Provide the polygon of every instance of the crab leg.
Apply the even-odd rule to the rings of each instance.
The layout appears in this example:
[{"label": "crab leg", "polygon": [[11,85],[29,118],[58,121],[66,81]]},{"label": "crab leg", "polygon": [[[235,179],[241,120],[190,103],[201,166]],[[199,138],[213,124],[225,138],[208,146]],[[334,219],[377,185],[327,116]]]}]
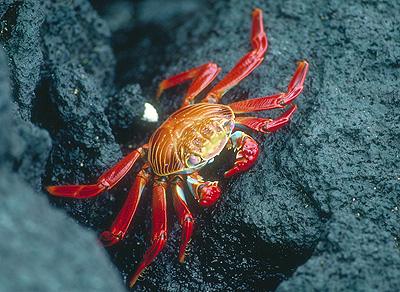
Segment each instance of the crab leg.
[{"label": "crab leg", "polygon": [[243,125],[247,127],[260,132],[267,133],[278,130],[279,129],[289,122],[289,119],[294,112],[297,108],[296,106],[292,106],[286,110],[280,117],[274,120],[252,117],[235,117],[235,123],[238,124]]},{"label": "crab leg", "polygon": [[165,242],[167,239],[167,223],[166,200],[166,190],[167,182],[163,179],[158,176],[155,180],[153,188],[152,205],[152,245],[146,252],[137,270],[129,284],[131,288],[134,285],[142,271],[150,264],[163,247]]},{"label": "crab leg", "polygon": [[235,131],[231,136],[229,141],[227,145],[228,149],[233,149],[237,151],[236,160],[233,168],[229,170],[224,173],[224,177],[229,177],[233,175],[248,169],[253,165],[255,161],[258,156],[259,151],[258,146],[255,140],[250,136],[240,131]]},{"label": "crab leg", "polygon": [[216,63],[207,63],[198,67],[178,74],[168,78],[162,81],[157,91],[156,96],[157,98],[161,96],[162,92],[166,89],[186,81],[194,78],[192,83],[188,90],[184,100],[184,106],[188,105],[193,103],[194,98],[206,87],[213,81],[221,69],[217,67]]},{"label": "crab leg", "polygon": [[92,185],[72,185],[50,186],[46,187],[46,190],[53,195],[60,196],[69,197],[73,197],[79,199],[86,198],[94,196],[98,194],[105,189],[110,189],[120,181],[126,174],[131,168],[139,157],[144,157],[143,148],[147,148],[147,144],[130,153],[130,154],[125,157],[113,167],[100,176],[96,184]]},{"label": "crab leg", "polygon": [[217,181],[212,182],[204,181],[203,177],[198,174],[198,172],[187,175],[187,182],[190,190],[193,195],[200,205],[204,207],[208,207],[215,203],[220,195],[220,189],[217,185]]},{"label": "crab leg", "polygon": [[172,187],[171,185],[174,206],[177,213],[180,219],[180,223],[182,227],[182,233],[180,250],[179,257],[179,262],[183,263],[185,255],[187,245],[190,240],[192,234],[193,228],[193,222],[194,220],[188,208],[185,197],[183,189],[183,180],[182,176],[177,176],[171,181]]},{"label": "crab leg", "polygon": [[210,92],[202,102],[218,103],[219,99],[231,88],[252,72],[262,61],[263,57],[268,45],[267,38],[264,31],[263,26],[262,10],[256,9],[252,12],[253,19],[251,37],[251,41],[253,48],[251,52],[245,55],[237,62],[228,75],[221,80]]},{"label": "crab leg", "polygon": [[135,213],[142,193],[145,186],[152,177],[152,176],[147,169],[150,164],[146,163],[138,174],[131,189],[124,205],[117,217],[114,221],[109,231],[104,231],[98,240],[105,246],[110,246],[114,244],[123,239],[126,232],[131,223],[133,217]]},{"label": "crab leg", "polygon": [[308,69],[309,64],[305,61],[299,63],[299,65],[289,85],[286,93],[281,93],[265,97],[264,97],[236,102],[229,105],[235,113],[242,113],[252,111],[258,111],[271,109],[276,108],[282,108],[291,103],[300,94],[303,89],[303,86]]}]

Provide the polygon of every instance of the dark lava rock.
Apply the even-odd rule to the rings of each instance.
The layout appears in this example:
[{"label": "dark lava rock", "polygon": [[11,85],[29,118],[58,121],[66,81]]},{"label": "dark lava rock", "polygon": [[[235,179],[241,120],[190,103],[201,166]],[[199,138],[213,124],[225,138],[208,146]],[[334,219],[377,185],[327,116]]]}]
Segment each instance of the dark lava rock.
[{"label": "dark lava rock", "polygon": [[106,110],[106,113],[115,137],[121,143],[126,143],[134,140],[138,134],[142,134],[139,129],[143,129],[144,132],[148,124],[143,119],[133,118],[142,115],[143,117],[143,105],[146,101],[142,94],[141,87],[137,84],[129,84],[120,90],[111,100],[109,106]]},{"label": "dark lava rock", "polygon": [[[88,1],[80,1],[62,2],[54,3],[43,1],[41,4],[44,14],[44,22],[41,27],[42,43],[41,45],[44,57],[44,67],[51,69],[51,68],[71,64],[82,66],[84,71],[91,77],[98,87],[103,89],[105,93],[113,92],[114,86],[114,74],[116,61],[110,43],[110,38],[111,34],[105,22],[97,14]],[[102,96],[104,106],[108,96]]]},{"label": "dark lava rock", "polygon": [[34,91],[39,80],[40,66],[43,61],[39,37],[40,29],[44,19],[44,13],[39,1],[24,1],[23,2],[15,1],[8,1],[10,4],[1,4],[0,9],[0,14],[2,18],[1,40],[5,47],[10,60],[9,64],[13,73],[15,73],[10,75],[13,88],[13,98],[18,107],[19,112],[22,118],[27,121],[31,119],[32,106],[32,102],[35,98]]},{"label": "dark lava rock", "polygon": [[51,144],[47,131],[40,129],[31,123],[22,120],[16,106],[11,101],[8,61],[5,53],[1,50],[0,59],[0,137],[0,232],[2,240],[0,242],[0,280],[1,284],[0,291],[119,291],[125,290],[115,269],[110,265],[105,252],[96,242],[96,238],[94,234],[71,221],[65,213],[50,206],[44,194],[35,192],[41,184],[40,177],[44,171]]},{"label": "dark lava rock", "polygon": [[[177,260],[181,232],[169,198],[168,219],[169,239],[163,250],[150,266],[147,276],[131,290],[143,291],[392,291],[400,287],[399,245],[400,227],[399,201],[400,197],[400,102],[398,85],[400,61],[399,3],[392,1],[345,3],[341,1],[181,1],[92,1],[97,13],[87,1],[32,1],[17,1],[0,6],[2,21],[1,40],[8,55],[12,89],[9,90],[6,58],[2,58],[0,90],[0,150],[1,172],[0,231],[5,239],[1,247],[0,277],[6,274],[11,285],[3,289],[23,291],[34,285],[40,290],[54,291],[61,287],[72,290],[122,290],[120,281],[110,269],[92,233],[74,225],[33,190],[52,183],[94,183],[97,177],[122,157],[122,153],[146,143],[155,126],[141,121],[145,102],[152,103],[159,111],[160,123],[181,105],[188,83],[166,90],[159,102],[152,99],[158,83],[164,78],[208,62],[216,62],[222,69],[216,82],[229,72],[238,59],[250,50],[251,10],[257,7],[262,9],[269,45],[265,59],[255,71],[222,98],[223,103],[269,95],[285,91],[299,60],[308,60],[310,67],[304,90],[294,103],[299,107],[291,122],[282,129],[269,135],[248,131],[259,142],[260,156],[252,169],[231,179],[223,179],[222,174],[233,163],[233,153],[225,152],[208,168],[201,172],[209,180],[219,180],[223,193],[214,207],[201,209],[189,198],[189,206],[195,219],[193,238],[183,266]],[[113,189],[93,199],[73,200],[49,197],[52,204],[64,209],[79,223],[100,233],[109,227],[122,205],[138,168],[136,166],[126,179]],[[149,244],[151,187],[145,192],[130,230],[123,241],[106,250],[127,283]],[[253,116],[277,118],[282,111],[256,112]],[[31,249],[34,255],[44,254],[42,262],[16,252]],[[27,259],[29,270],[19,265],[9,274],[6,267],[14,267],[13,257],[18,264]]]},{"label": "dark lava rock", "polygon": [[100,245],[96,244],[96,236],[92,231],[86,230],[72,221],[63,211],[50,207],[48,201],[43,195],[37,193],[19,177],[2,167],[0,171],[1,178],[0,183],[0,233],[2,237],[0,244],[0,252],[1,258],[0,271],[1,291],[7,292],[14,291],[125,291],[124,287],[119,278],[117,270],[109,263],[106,252]]},{"label": "dark lava rock", "polygon": [[398,283],[400,276],[400,254],[391,234],[378,226],[371,221],[352,214],[337,211],[326,225],[326,233],[316,247],[311,258],[303,265],[298,268],[291,278],[281,284],[276,291],[398,291]]},{"label": "dark lava rock", "polygon": [[[40,98],[46,99],[52,106],[47,109],[47,115],[42,114],[38,118],[42,120],[42,125],[48,129],[52,137],[54,145],[50,159],[55,162],[62,160],[61,166],[62,170],[53,167],[49,172],[54,173],[55,177],[62,175],[57,181],[68,178],[81,181],[85,178],[77,176],[76,170],[87,164],[93,165],[97,168],[107,165],[111,165],[121,156],[119,147],[116,143],[104,109],[101,91],[90,75],[87,74],[81,66],[75,66],[73,62],[68,66],[56,67],[50,79],[43,79],[43,83],[40,92]],[[46,92],[49,96],[44,96]],[[72,175],[68,176],[72,171]]]}]

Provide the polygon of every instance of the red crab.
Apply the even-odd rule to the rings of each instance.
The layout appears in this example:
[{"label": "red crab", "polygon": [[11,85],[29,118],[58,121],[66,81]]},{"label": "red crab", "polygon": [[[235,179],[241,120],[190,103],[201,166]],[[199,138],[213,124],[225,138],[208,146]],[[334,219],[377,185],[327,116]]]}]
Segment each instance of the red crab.
[{"label": "red crab", "polygon": [[264,97],[236,102],[229,105],[218,104],[219,99],[230,89],[255,69],[261,62],[267,47],[267,39],[263,28],[262,11],[257,9],[252,12],[253,19],[251,35],[252,51],[241,58],[226,77],[217,84],[200,103],[194,104],[195,97],[216,77],[220,70],[215,63],[209,63],[165,79],[160,85],[156,95],[161,96],[163,90],[185,81],[194,79],[185,97],[183,106],[169,117],[154,133],[147,144],[132,152],[100,177],[95,185],[86,185],[48,186],[47,191],[54,195],[81,199],[94,196],[106,189],[110,189],[122,179],[140,157],[146,161],[136,177],[125,204],[113,223],[109,231],[104,231],[99,239],[104,246],[110,246],[122,240],[130,225],[145,185],[152,179],[153,183],[152,210],[152,244],[145,254],[129,284],[133,286],[143,269],[148,266],[163,247],[167,237],[167,213],[166,198],[167,186],[171,190],[174,206],[183,229],[179,257],[179,261],[183,262],[187,243],[190,239],[193,228],[193,218],[188,208],[184,193],[184,181],[188,184],[189,189],[199,204],[206,207],[212,205],[220,195],[220,189],[217,185],[217,181],[212,182],[204,180],[197,171],[212,161],[225,147],[237,151],[235,165],[223,175],[228,177],[248,169],[255,161],[259,152],[257,144],[253,138],[241,131],[235,130],[238,125],[265,133],[277,130],[286,124],[297,107],[293,105],[275,120],[253,117],[236,117],[235,114],[286,107],[301,93],[308,68],[307,61],[300,62],[286,92]]}]

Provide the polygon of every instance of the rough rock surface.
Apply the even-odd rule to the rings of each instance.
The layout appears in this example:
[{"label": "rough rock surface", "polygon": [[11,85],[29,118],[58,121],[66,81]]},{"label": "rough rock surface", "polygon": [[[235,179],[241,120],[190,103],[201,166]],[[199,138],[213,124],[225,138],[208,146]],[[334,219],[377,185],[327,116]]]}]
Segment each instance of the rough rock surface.
[{"label": "rough rock surface", "polygon": [[[298,268],[291,278],[281,284],[276,291],[398,291],[398,280],[400,276],[400,255],[393,247],[393,236],[368,219],[361,218],[349,213],[338,211],[333,214],[331,219],[326,226],[326,232],[317,245],[311,258],[303,265]],[[327,283],[334,283],[334,285],[327,285]]]},{"label": "rough rock surface", "polygon": [[118,273],[114,267],[110,265],[107,254],[96,242],[96,236],[92,231],[86,230],[72,221],[63,211],[52,207],[44,194],[36,191],[41,188],[41,176],[44,172],[46,160],[49,155],[51,144],[48,132],[39,128],[30,122],[23,120],[16,106],[11,102],[12,96],[10,88],[9,65],[7,56],[3,49],[0,53],[0,166],[0,232],[2,240],[0,242],[0,255],[1,259],[0,268],[0,291],[125,291],[124,287],[119,278]]},{"label": "rough rock surface", "polygon": [[[283,92],[296,68],[296,61],[305,59],[311,64],[304,91],[295,102],[298,109],[289,125],[271,135],[249,132],[260,144],[260,158],[251,170],[227,181],[221,176],[233,160],[231,152],[224,153],[203,173],[206,178],[219,180],[224,193],[214,207],[203,210],[191,199],[190,206],[195,219],[195,227],[189,251],[183,266],[177,262],[181,231],[169,200],[169,239],[163,251],[150,266],[147,276],[131,290],[139,291],[396,291],[400,285],[400,151],[400,95],[398,86],[400,62],[400,21],[396,14],[400,9],[398,1],[347,3],[340,1],[216,1],[150,0],[137,2],[119,1],[44,1],[26,0],[0,4],[2,51],[0,55],[0,222],[0,232],[4,238],[0,247],[0,283],[0,291],[77,291],[122,291],[148,246],[150,226],[150,189],[145,193],[132,226],[124,241],[106,250],[122,276],[115,271],[104,250],[97,245],[95,234],[107,229],[123,203],[137,168],[120,185],[98,197],[81,201],[46,197],[45,192],[35,193],[51,183],[93,183],[97,177],[131,149],[145,144],[157,125],[141,121],[145,102],[150,102],[159,110],[160,122],[180,106],[188,83],[167,90],[159,101],[153,100],[155,88],[163,78],[212,61],[222,67],[219,79],[226,74],[239,58],[250,50],[251,10],[257,7],[263,10],[269,46],[263,63],[248,77],[224,96],[222,103]],[[261,117],[278,117],[278,111],[255,114]],[[83,226],[86,230],[69,219],[63,210]]]}]

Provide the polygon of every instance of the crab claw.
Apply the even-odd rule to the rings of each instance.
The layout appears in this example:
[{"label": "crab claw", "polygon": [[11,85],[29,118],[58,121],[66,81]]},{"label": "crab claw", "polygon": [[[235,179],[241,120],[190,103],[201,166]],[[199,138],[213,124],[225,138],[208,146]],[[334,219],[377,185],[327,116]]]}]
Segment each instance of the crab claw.
[{"label": "crab claw", "polygon": [[236,160],[233,168],[225,172],[224,175],[226,178],[248,169],[253,165],[258,156],[259,151],[258,146],[255,140],[243,132],[237,131],[231,137],[231,143],[230,147],[236,149],[234,150],[239,150],[236,156]]},{"label": "crab claw", "polygon": [[190,190],[193,195],[200,205],[204,207],[208,207],[215,203],[215,201],[219,198],[221,190],[218,186],[218,182],[216,181],[212,182],[204,181],[202,176],[200,176],[197,172],[187,176],[187,182]]},{"label": "crab claw", "polygon": [[198,201],[200,205],[204,207],[208,207],[214,204],[217,199],[219,198],[221,189],[217,186],[217,182],[207,182],[207,184],[201,187],[200,190],[199,200]]}]

